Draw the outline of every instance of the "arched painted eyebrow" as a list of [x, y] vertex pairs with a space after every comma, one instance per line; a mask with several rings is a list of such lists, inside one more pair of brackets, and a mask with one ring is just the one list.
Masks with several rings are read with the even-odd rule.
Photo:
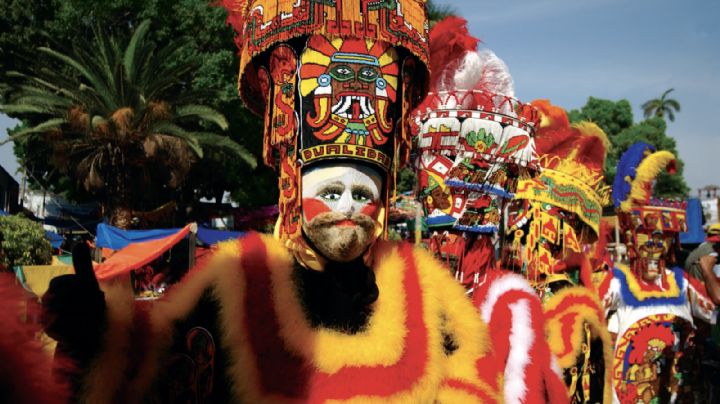
[[372, 189], [365, 185], [359, 184], [357, 184], [352, 186], [352, 192], [355, 193], [361, 193], [369, 199], [374, 199], [375, 197], [374, 193], [373, 193]]
[[334, 181], [322, 185], [317, 189], [316, 194], [319, 194], [324, 193], [330, 191], [334, 192], [341, 193], [345, 190], [345, 185], [340, 181]]
[[331, 186], [342, 187], [344, 188], [345, 186], [343, 182], [339, 180], [336, 180], [322, 185], [321, 188], [323, 188]]

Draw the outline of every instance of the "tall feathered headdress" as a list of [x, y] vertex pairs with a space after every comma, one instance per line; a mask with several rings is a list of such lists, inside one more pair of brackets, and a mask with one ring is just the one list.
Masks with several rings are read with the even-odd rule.
[[490, 50], [477, 48], [480, 41], [468, 32], [466, 20], [450, 17], [435, 25], [430, 33], [430, 62], [432, 69], [429, 94], [413, 114], [412, 125], [419, 182], [418, 196], [423, 204], [428, 226], [435, 229], [452, 230], [461, 245], [454, 249], [458, 256], [459, 276], [463, 283], [478, 282], [478, 273], [494, 267], [494, 247], [491, 238], [480, 235], [496, 233], [499, 227], [505, 202], [513, 197], [519, 178], [528, 178], [536, 174], [537, 159], [534, 143], [534, 135], [539, 116], [535, 108], [514, 98], [513, 80], [505, 63]]
[[575, 214], [593, 231], [594, 235], [598, 235], [602, 209], [609, 201], [609, 188], [605, 185], [603, 171], [607, 148], [610, 144], [606, 134], [595, 123], [585, 122], [571, 125], [564, 109], [553, 105], [547, 100], [536, 100], [531, 103], [541, 112], [541, 118], [536, 137], [536, 146], [542, 171], [540, 176], [522, 182], [518, 187], [517, 198], [548, 203]]
[[416, 148], [416, 167], [420, 173], [420, 197], [424, 203], [429, 224], [444, 226], [453, 225], [458, 230], [486, 233], [497, 232], [502, 198], [512, 198], [519, 177], [531, 177], [538, 166], [534, 144], [534, 134], [539, 116], [534, 108], [515, 99], [512, 78], [505, 63], [489, 49], [477, 49], [479, 40], [469, 34], [466, 21], [457, 17], [450, 17], [434, 25], [430, 33], [430, 63], [433, 70], [430, 79], [430, 92], [413, 114], [413, 131]]
[[664, 170], [671, 174], [675, 173], [675, 156], [667, 151], [657, 151], [655, 147], [643, 142], [639, 142], [634, 144], [623, 154], [619, 160], [613, 185], [613, 201], [616, 208], [627, 213], [634, 207], [648, 204], [652, 194], [653, 182], [659, 173]]
[[621, 157], [618, 163], [615, 180], [613, 184], [613, 199], [623, 231], [624, 242], [628, 247], [633, 270], [639, 273], [646, 264], [645, 260], [660, 260], [663, 264], [674, 261], [674, 251], [678, 241], [679, 233], [686, 230], [686, 202], [669, 200], [652, 197], [654, 180], [661, 171], [675, 173], [675, 156], [667, 151], [658, 151], [651, 145], [640, 142], [632, 145]]

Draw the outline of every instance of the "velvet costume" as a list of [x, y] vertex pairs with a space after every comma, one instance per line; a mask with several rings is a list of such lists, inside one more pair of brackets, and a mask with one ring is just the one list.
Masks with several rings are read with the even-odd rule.
[[602, 307], [597, 298], [591, 279], [592, 265], [586, 253], [598, 238], [602, 208], [609, 200], [609, 188], [604, 184], [603, 169], [608, 141], [605, 133], [593, 123], [581, 122], [571, 125], [565, 111], [546, 100], [536, 100], [531, 103], [540, 111], [543, 118], [537, 130], [536, 147], [542, 171], [536, 177], [520, 181], [515, 199], [509, 209], [509, 219], [505, 234], [507, 246], [504, 260], [523, 272], [541, 297], [546, 317], [546, 328], [551, 351], [556, 356], [572, 403], [609, 402], [611, 394], [610, 389], [611, 342], [606, 327]]
[[649, 283], [643, 280], [623, 265], [619, 265], [606, 275], [599, 289], [599, 293], [607, 311], [616, 311], [618, 319], [617, 328], [611, 329], [612, 333], [623, 334], [629, 326], [644, 317], [655, 314], [671, 314], [684, 319], [692, 324], [694, 317], [707, 322], [711, 320], [714, 305], [706, 293], [704, 285], [687, 275], [682, 268], [665, 269], [665, 286], [658, 283]]
[[[408, 162], [410, 145], [409, 114], [425, 96], [428, 58], [425, 0], [319, 2], [308, 0], [224, 0], [229, 22], [235, 29], [240, 55], [239, 91], [247, 107], [264, 119], [263, 161], [278, 171], [280, 197], [275, 239], [255, 234], [221, 245], [208, 261], [196, 267], [161, 299], [153, 302], [134, 301], [127, 279], [120, 278], [103, 285], [107, 304], [107, 327], [102, 346], [86, 374], [82, 396], [92, 402], [294, 402], [498, 402], [503, 381], [492, 352], [485, 325], [461, 288], [430, 254], [407, 245], [378, 241], [385, 229], [389, 196], [394, 192], [389, 172]], [[303, 192], [312, 188], [303, 183], [314, 168], [338, 167], [341, 161], [362, 164], [379, 171], [384, 180], [368, 252], [348, 264], [330, 262], [319, 252], [325, 246], [307, 238], [309, 205]]]

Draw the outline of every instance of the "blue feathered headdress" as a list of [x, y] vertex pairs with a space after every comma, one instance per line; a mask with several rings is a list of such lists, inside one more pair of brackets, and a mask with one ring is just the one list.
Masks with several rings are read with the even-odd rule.
[[643, 159], [648, 155], [656, 151], [655, 147], [649, 144], [643, 142], [639, 142], [632, 145], [621, 157], [618, 163], [612, 189], [612, 197], [615, 208], [619, 208], [621, 203], [626, 199], [631, 190], [632, 182], [636, 177], [637, 173], [637, 168]]
[[662, 170], [666, 170], [671, 174], [675, 172], [675, 156], [667, 151], [657, 151], [655, 147], [647, 143], [639, 142], [632, 145], [621, 157], [618, 164], [612, 190], [614, 204], [617, 209], [628, 212], [634, 206], [647, 204], [652, 193], [652, 183]]

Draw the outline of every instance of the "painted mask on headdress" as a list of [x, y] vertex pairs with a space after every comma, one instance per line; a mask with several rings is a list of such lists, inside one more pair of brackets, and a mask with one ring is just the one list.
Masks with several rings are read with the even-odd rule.
[[[322, 36], [312, 36], [301, 57], [300, 80], [300, 93], [302, 100], [303, 132], [311, 132], [313, 137], [303, 137], [303, 161], [308, 162], [328, 156], [319, 150], [327, 152], [327, 143], [349, 145], [353, 147], [354, 156], [378, 164], [387, 166], [390, 162], [393, 144], [387, 140], [393, 137], [393, 122], [399, 77], [399, 63], [396, 50], [385, 43], [359, 40], [328, 39]], [[366, 147], [374, 151], [382, 151], [383, 155], [369, 156], [356, 146]]]
[[[377, 227], [366, 236], [357, 233], [365, 248], [382, 233], [388, 196], [392, 189], [392, 181], [387, 181], [388, 174], [407, 161], [410, 139], [405, 117], [420, 100], [425, 91], [427, 55], [427, 23], [423, 0], [401, 0], [322, 2], [309, 0], [224, 0], [230, 13], [229, 20], [239, 33], [236, 39], [240, 48], [240, 93], [248, 108], [265, 117], [264, 162], [279, 170], [280, 216], [275, 234], [294, 251], [303, 251], [301, 262], [312, 261], [312, 249], [333, 260], [323, 244], [332, 242], [332, 237], [311, 238], [309, 246], [302, 234], [316, 228], [308, 223], [317, 218], [316, 208], [306, 208], [306, 191], [321, 188], [328, 168], [341, 163], [349, 171], [337, 178], [359, 178], [374, 169], [380, 181], [373, 204], [378, 211], [372, 219]], [[348, 232], [346, 228], [332, 231], [335, 235]], [[324, 203], [332, 211], [338, 204]], [[351, 190], [352, 184], [342, 181]]]

